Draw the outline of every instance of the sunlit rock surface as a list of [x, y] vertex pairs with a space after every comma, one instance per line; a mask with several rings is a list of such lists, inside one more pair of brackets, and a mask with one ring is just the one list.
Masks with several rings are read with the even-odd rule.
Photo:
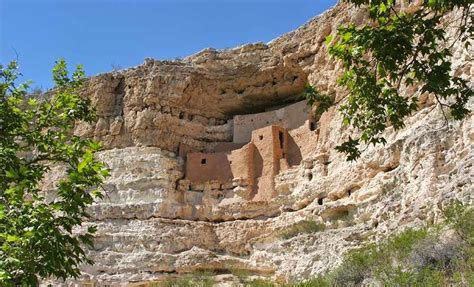
[[[439, 108], [430, 97], [421, 97], [420, 110], [407, 119], [406, 128], [396, 131], [389, 129], [385, 135], [388, 144], [365, 149], [360, 160], [351, 163], [333, 149], [353, 131], [344, 126], [336, 108], [344, 99], [345, 93], [336, 87], [335, 83], [340, 67], [328, 58], [323, 40], [343, 22], [363, 20], [365, 12], [340, 4], [299, 28], [267, 44], [252, 44], [221, 51], [208, 49], [179, 61], [146, 60], [142, 66], [90, 78], [83, 93], [92, 98], [100, 117], [94, 126], [78, 124], [76, 134], [93, 137], [104, 142], [105, 148], [98, 156], [111, 167], [112, 173], [104, 185], [106, 196], [90, 208], [91, 220], [84, 225], [94, 224], [98, 226], [95, 248], [89, 252], [96, 264], [82, 267], [83, 277], [63, 284], [91, 283], [96, 286], [158, 281], [198, 271], [211, 271], [222, 275], [240, 271], [281, 281], [305, 279], [335, 267], [346, 251], [371, 241], [376, 241], [407, 227], [423, 226], [441, 221], [441, 208], [454, 198], [470, 204], [473, 200], [474, 124], [472, 115], [461, 122], [446, 124]], [[297, 166], [281, 171], [275, 178], [276, 197], [269, 200], [249, 200], [239, 188], [239, 183], [227, 186], [211, 183], [193, 187], [191, 183], [183, 181], [185, 160], [180, 156], [179, 144], [184, 144], [192, 151], [213, 152], [217, 142], [232, 142], [233, 115], [261, 112], [272, 106], [295, 102], [303, 90], [306, 81], [335, 98], [337, 104], [317, 120], [317, 135], [307, 141], [312, 150]], [[474, 51], [455, 47], [454, 64], [457, 74], [472, 80], [474, 72], [470, 58]], [[324, 231], [302, 234], [286, 239], [281, 235], [291, 226], [309, 218], [327, 226]]]

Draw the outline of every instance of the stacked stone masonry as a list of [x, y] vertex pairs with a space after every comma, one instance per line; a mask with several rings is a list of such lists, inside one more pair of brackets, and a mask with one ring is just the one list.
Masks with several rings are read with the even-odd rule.
[[[233, 143], [221, 143], [215, 148], [223, 151], [211, 153], [193, 152], [179, 154], [185, 158], [185, 179], [194, 184], [201, 184], [213, 181], [224, 184], [235, 179], [242, 179], [248, 183], [245, 199], [250, 200], [269, 200], [276, 196], [274, 185], [274, 177], [280, 172], [299, 165], [302, 158], [306, 156], [301, 154], [301, 146], [307, 146], [311, 142], [317, 142], [317, 133], [311, 125], [311, 115], [305, 100], [297, 103], [271, 111], [254, 114], [234, 116]], [[231, 147], [241, 147], [235, 150]], [[246, 143], [238, 143], [246, 140]]]

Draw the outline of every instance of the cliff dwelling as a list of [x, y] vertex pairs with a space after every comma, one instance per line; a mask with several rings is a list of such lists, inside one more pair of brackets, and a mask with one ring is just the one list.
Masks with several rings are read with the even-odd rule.
[[[247, 200], [258, 201], [266, 201], [275, 197], [274, 178], [278, 173], [299, 165], [301, 161], [315, 146], [318, 134], [315, 128], [315, 124], [311, 118], [306, 100], [295, 103], [260, 113], [234, 116], [232, 120], [233, 128], [233, 142], [217, 142], [213, 153], [195, 152], [190, 151], [184, 146], [180, 146], [180, 155], [185, 161], [185, 179], [189, 184], [191, 192], [201, 192], [207, 187], [227, 193], [233, 193], [236, 187], [241, 187], [239, 195]], [[228, 194], [217, 193], [217, 199], [230, 196]], [[199, 203], [193, 200], [187, 203]]]
[[[224, 49], [207, 48], [195, 54], [174, 60], [147, 59], [140, 65], [87, 77], [75, 96], [67, 88], [60, 102], [49, 103], [63, 88], [25, 97], [25, 105], [18, 105], [15, 100], [3, 102], [14, 105], [0, 115], [0, 190], [6, 200], [0, 201], [0, 237], [6, 247], [0, 255], [0, 286], [14, 286], [2, 283], [2, 263], [7, 261], [12, 279], [26, 272], [36, 272], [46, 265], [45, 275], [55, 266], [73, 271], [78, 278], [47, 277], [31, 286], [147, 287], [156, 286], [255, 286], [371, 286], [401, 285], [406, 286], [432, 286], [431, 281], [423, 285], [420, 280], [431, 273], [436, 280], [449, 276], [436, 286], [469, 286], [471, 256], [468, 230], [474, 201], [474, 113], [459, 121], [448, 120], [434, 94], [425, 91], [425, 84], [411, 77], [411, 73], [399, 73], [413, 83], [400, 82], [398, 94], [392, 88], [382, 91], [380, 98], [362, 97], [364, 104], [351, 106], [350, 93], [337, 79], [346, 74], [346, 65], [329, 54], [331, 45], [338, 43], [340, 27], [369, 27], [372, 34], [378, 26], [368, 13], [350, 1], [339, 1], [335, 6], [296, 29], [266, 43], [252, 43]], [[94, 14], [113, 17], [106, 22], [120, 33], [120, 43], [130, 42], [134, 48], [159, 40], [161, 44], [146, 47], [146, 51], [168, 50], [167, 33], [157, 33], [157, 14], [168, 10], [167, 6], [149, 9], [150, 16], [110, 13]], [[294, 9], [272, 14], [268, 7], [281, 8], [283, 3], [261, 3], [265, 13], [248, 13], [249, 5], [239, 5], [245, 10], [236, 17], [217, 17], [213, 1], [190, 1], [196, 5], [177, 5], [178, 16], [159, 28], [182, 27], [182, 19], [190, 21], [209, 38], [225, 36], [200, 27], [195, 20], [206, 19], [198, 10], [183, 15], [183, 8], [200, 7], [222, 23], [235, 20], [235, 27], [247, 34], [242, 25], [255, 22], [238, 16], [252, 14], [281, 22], [283, 14], [295, 19]], [[386, 144], [359, 144], [360, 158], [349, 163], [339, 147], [349, 139], [355, 140], [365, 134], [359, 127], [377, 122], [386, 124], [383, 136]], [[451, 77], [474, 84], [474, 46], [452, 46]], [[77, 268], [57, 260], [58, 254], [81, 254], [70, 242], [80, 242], [91, 261], [81, 261]], [[454, 25], [463, 19], [458, 8], [451, 16], [434, 13], [443, 23]], [[96, 110], [95, 121], [75, 120], [73, 130], [71, 119], [84, 114], [88, 104]], [[393, 101], [409, 114], [403, 117], [404, 127], [394, 128], [390, 125], [401, 116], [389, 103]], [[93, 26], [98, 38], [114, 37], [114, 49], [129, 46], [116, 44], [117, 34]], [[184, 40], [186, 51], [194, 49], [196, 38], [172, 33], [173, 40]], [[367, 262], [386, 266], [354, 266], [353, 254], [372, 259]], [[43, 128], [43, 122], [51, 115], [55, 119], [67, 119], [60, 127]], [[357, 126], [348, 120], [346, 107], [364, 115]], [[429, 1], [395, 1], [414, 11]], [[378, 281], [381, 270], [396, 277], [389, 285]], [[128, 27], [142, 18], [151, 32]], [[312, 88], [315, 102], [312, 108], [301, 97], [302, 93], [310, 94]], [[380, 40], [401, 49], [400, 36]], [[130, 1], [122, 1], [127, 9], [162, 1], [143, 1], [131, 8]], [[404, 53], [410, 67], [418, 50]], [[460, 38], [450, 27], [444, 36], [448, 39]], [[314, 113], [323, 102], [328, 109], [319, 116]], [[430, 57], [422, 53], [420, 67], [428, 64]], [[461, 218], [461, 205], [467, 207], [469, 217]], [[415, 19], [403, 11], [403, 16], [386, 19]], [[382, 78], [377, 78], [373, 87], [381, 88]], [[141, 55], [138, 50], [125, 56], [135, 58]], [[372, 61], [375, 73], [380, 76], [378, 63]], [[472, 96], [465, 106], [474, 111]], [[223, 30], [230, 38], [242, 35]], [[145, 41], [134, 41], [141, 31]], [[101, 143], [96, 151], [90, 139]], [[445, 45], [440, 45], [437, 53], [447, 51]], [[370, 105], [375, 112], [361, 113]], [[99, 58], [90, 55], [94, 67]], [[358, 89], [361, 85], [365, 76], [356, 81]], [[443, 99], [450, 105], [455, 96]], [[46, 37], [48, 43], [63, 43]], [[438, 70], [427, 69], [427, 77]], [[98, 174], [109, 174], [101, 182]], [[32, 141], [31, 149], [21, 146]], [[411, 111], [412, 103], [417, 103], [417, 110]], [[74, 109], [68, 105], [78, 99]], [[459, 270], [466, 273], [462, 282]], [[393, 241], [401, 250], [391, 248]], [[32, 10], [29, 2], [24, 11]], [[128, 29], [117, 29], [119, 23]], [[315, 7], [324, 5], [314, 0]]]

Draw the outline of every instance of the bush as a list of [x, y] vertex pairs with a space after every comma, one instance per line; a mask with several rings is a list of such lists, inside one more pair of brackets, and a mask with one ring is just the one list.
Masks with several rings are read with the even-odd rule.
[[333, 285], [330, 279], [325, 276], [320, 276], [304, 282], [298, 283], [295, 285], [293, 286], [296, 287], [328, 287], [333, 286]]
[[214, 274], [209, 272], [195, 272], [197, 273], [187, 274], [181, 277], [167, 279], [162, 286], [171, 287], [209, 287], [214, 286], [215, 282], [214, 277], [213, 279]]
[[279, 286], [270, 281], [262, 279], [255, 279], [244, 283], [244, 286], [249, 287], [274, 287]]
[[427, 268], [440, 268], [444, 270], [450, 271], [454, 270], [456, 263], [461, 257], [461, 245], [459, 241], [439, 242], [433, 238], [428, 238], [416, 244], [411, 253], [410, 262], [417, 271], [420, 271]]
[[285, 239], [288, 239], [304, 233], [312, 233], [319, 232], [325, 230], [325, 225], [322, 223], [318, 223], [313, 220], [303, 220], [281, 231], [281, 237]]

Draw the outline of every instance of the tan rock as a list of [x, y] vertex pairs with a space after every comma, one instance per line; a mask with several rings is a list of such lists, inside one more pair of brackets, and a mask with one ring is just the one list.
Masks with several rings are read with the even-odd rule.
[[[275, 196], [251, 200], [255, 194], [252, 183], [242, 178], [235, 178], [230, 182], [193, 183], [185, 180], [185, 159], [187, 151], [212, 152], [217, 142], [232, 142], [232, 115], [253, 111], [261, 112], [287, 101], [294, 101], [303, 90], [306, 81], [332, 95], [340, 106], [345, 94], [334, 83], [342, 67], [328, 58], [321, 40], [348, 19], [362, 21], [364, 12], [342, 3], [310, 21], [300, 28], [266, 44], [252, 44], [221, 51], [207, 49], [180, 61], [158, 61], [149, 59], [138, 67], [89, 78], [83, 94], [91, 98], [98, 111], [99, 119], [92, 127], [79, 122], [74, 133], [84, 136], [95, 136], [105, 142], [105, 149], [97, 155], [111, 167], [111, 175], [105, 183], [107, 195], [89, 209], [92, 222], [86, 222], [82, 229], [93, 223], [98, 226], [95, 248], [88, 251], [96, 264], [82, 267], [83, 277], [67, 283], [94, 282], [95, 286], [157, 281], [161, 282], [171, 274], [180, 277], [185, 272], [204, 270], [241, 270], [251, 274], [279, 280], [309, 278], [337, 266], [345, 252], [367, 242], [379, 240], [401, 228], [417, 226], [442, 220], [441, 207], [455, 198], [472, 205], [473, 151], [474, 128], [472, 115], [461, 122], [452, 123], [451, 130], [443, 129], [444, 118], [428, 97], [422, 99], [421, 109], [407, 119], [406, 127], [398, 131], [389, 128], [385, 134], [387, 145], [366, 148], [358, 162], [349, 164], [342, 155], [333, 149], [354, 130], [344, 127], [336, 106], [320, 116], [310, 137], [301, 129], [291, 134], [306, 139], [300, 164], [290, 164], [273, 176]], [[305, 219], [323, 221], [327, 228], [323, 231], [297, 234], [285, 240], [278, 233]], [[473, 69], [469, 62], [469, 52], [455, 45], [453, 67], [462, 77], [473, 78]], [[52, 182], [61, 175], [55, 167], [43, 183], [49, 199], [54, 197]]]

